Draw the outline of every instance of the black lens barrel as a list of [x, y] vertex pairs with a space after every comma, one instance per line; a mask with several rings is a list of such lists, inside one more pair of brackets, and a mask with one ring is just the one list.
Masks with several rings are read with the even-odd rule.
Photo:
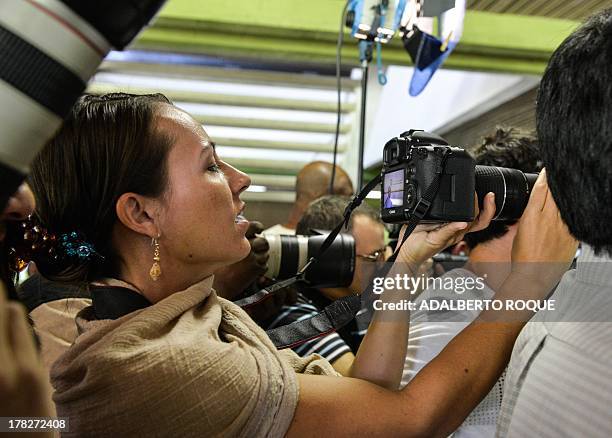
[[[334, 240], [332, 244], [306, 272], [306, 280], [319, 287], [348, 287], [351, 283], [353, 279], [355, 267], [355, 247], [354, 238], [348, 234], [339, 234]], [[328, 235], [321, 235], [319, 236], [310, 236], [308, 242], [308, 258], [316, 256]]]
[[475, 177], [475, 186], [479, 203], [479, 207], [482, 208], [484, 197], [489, 191], [495, 194], [496, 211], [494, 220], [502, 220], [511, 221], [518, 220], [521, 216], [527, 204], [533, 186], [537, 178], [537, 174], [526, 174], [519, 170], [500, 167], [486, 166], [476, 166]]

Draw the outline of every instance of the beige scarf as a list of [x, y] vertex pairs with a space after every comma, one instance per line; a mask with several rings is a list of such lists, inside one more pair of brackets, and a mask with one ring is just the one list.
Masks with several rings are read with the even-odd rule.
[[235, 436], [248, 437], [283, 436], [291, 423], [298, 398], [296, 372], [336, 375], [329, 363], [318, 356], [299, 358], [289, 350], [278, 352], [264, 332], [236, 305], [217, 296], [211, 288], [212, 276], [185, 290], [173, 294], [155, 305], [129, 314], [116, 320], [94, 320], [91, 306], [80, 312], [77, 322], [83, 331], [74, 344], [52, 367], [51, 376], [58, 415], [69, 417], [69, 432], [64, 436], [145, 436]]

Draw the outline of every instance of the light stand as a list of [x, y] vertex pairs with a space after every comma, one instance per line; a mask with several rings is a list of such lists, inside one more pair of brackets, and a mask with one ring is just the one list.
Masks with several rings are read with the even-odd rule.
[[373, 45], [372, 41], [363, 40], [359, 42], [360, 63], [362, 75], [361, 82], [361, 96], [360, 119], [360, 126], [358, 152], [358, 168], [357, 189], [361, 190], [363, 186], [363, 167], [364, 157], [365, 135], [366, 109], [366, 103], [368, 79], [369, 65], [372, 59]]

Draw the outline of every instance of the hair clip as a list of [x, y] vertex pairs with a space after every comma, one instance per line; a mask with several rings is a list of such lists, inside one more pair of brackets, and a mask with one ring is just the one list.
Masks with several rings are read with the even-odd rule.
[[93, 245], [82, 239], [81, 234], [74, 231], [68, 233], [64, 233], [59, 236], [59, 246], [67, 257], [76, 257], [83, 261], [87, 261], [94, 257], [97, 257], [102, 259], [105, 258], [95, 251]]
[[77, 259], [83, 262], [88, 261], [95, 257], [104, 260], [103, 256], [96, 251], [91, 243], [85, 241], [80, 233], [75, 231], [63, 233], [58, 236], [50, 232], [45, 228], [41, 226], [31, 217], [10, 227], [6, 240], [9, 251], [9, 261], [11, 270], [18, 272], [24, 269], [30, 261], [40, 262], [48, 264], [55, 264], [67, 259]]

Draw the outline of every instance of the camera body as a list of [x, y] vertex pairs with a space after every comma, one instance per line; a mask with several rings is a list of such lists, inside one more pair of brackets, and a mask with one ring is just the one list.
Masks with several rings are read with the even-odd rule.
[[436, 171], [444, 154], [448, 154], [440, 181], [440, 186], [428, 212], [421, 222], [473, 221], [474, 217], [475, 169], [475, 162], [471, 155], [462, 148], [452, 147], [439, 136], [419, 130], [410, 130], [388, 141], [384, 148], [383, 155], [381, 202], [381, 216], [383, 221], [389, 223], [402, 223], [408, 221], [414, 208], [436, 176]]

